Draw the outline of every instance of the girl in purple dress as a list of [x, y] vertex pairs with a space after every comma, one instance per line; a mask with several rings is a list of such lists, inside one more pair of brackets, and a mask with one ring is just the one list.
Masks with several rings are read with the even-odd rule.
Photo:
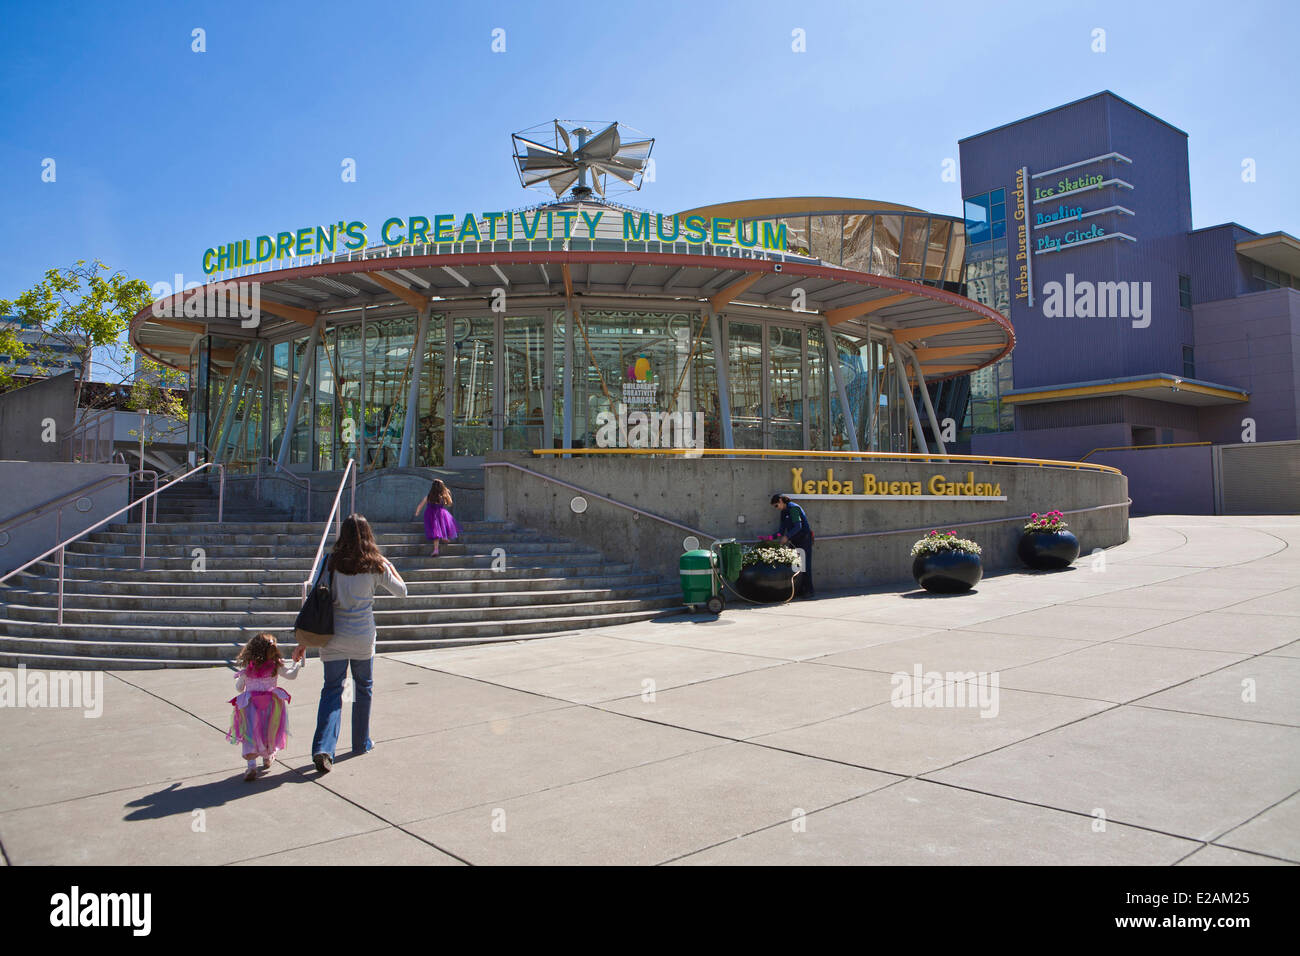
[[418, 518], [423, 510], [426, 539], [434, 542], [433, 556], [438, 556], [440, 546], [443, 541], [450, 541], [458, 537], [460, 530], [450, 510], [453, 503], [452, 495], [442, 480], [434, 480], [427, 495], [416, 508], [414, 516]]

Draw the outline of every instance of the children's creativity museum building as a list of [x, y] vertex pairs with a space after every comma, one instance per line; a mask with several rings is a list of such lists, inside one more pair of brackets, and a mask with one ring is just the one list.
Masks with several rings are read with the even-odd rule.
[[[405, 519], [433, 469], [469, 484], [481, 476], [484, 514], [566, 534], [641, 564], [674, 569], [685, 539], [754, 538], [775, 523], [766, 499], [777, 490], [807, 501], [819, 539], [819, 584], [899, 578], [918, 528], [961, 527], [985, 544], [986, 567], [1012, 563], [1018, 529], [1029, 512], [1063, 509], [1088, 550], [1127, 538], [1128, 479], [1097, 447], [1241, 441], [1241, 419], [1254, 417], [1260, 442], [1296, 440], [1297, 241], [1283, 234], [1260, 237], [1236, 225], [1191, 231], [1185, 135], [1108, 93], [962, 141], [963, 217], [883, 201], [826, 197], [743, 200], [660, 214], [610, 200], [608, 192], [639, 186], [652, 165], [653, 141], [615, 123], [549, 123], [513, 137], [520, 183], [553, 191], [555, 201], [513, 210], [411, 210], [371, 224], [345, 219], [221, 241], [201, 254], [208, 284], [165, 295], [134, 318], [130, 339], [143, 353], [191, 373], [191, 449], [237, 475], [309, 474], [319, 489], [356, 461], [358, 512]], [[1206, 471], [1206, 510], [1214, 511], [1215, 481]]]

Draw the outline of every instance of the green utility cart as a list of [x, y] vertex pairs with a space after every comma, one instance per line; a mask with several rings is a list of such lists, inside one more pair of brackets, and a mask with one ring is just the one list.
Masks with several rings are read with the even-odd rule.
[[740, 573], [742, 558], [742, 546], [734, 539], [717, 540], [707, 549], [697, 549], [683, 553], [679, 562], [683, 601], [691, 610], [697, 610], [703, 604], [709, 612], [717, 614], [724, 610], [725, 604], [722, 594], [722, 580], [734, 585]]

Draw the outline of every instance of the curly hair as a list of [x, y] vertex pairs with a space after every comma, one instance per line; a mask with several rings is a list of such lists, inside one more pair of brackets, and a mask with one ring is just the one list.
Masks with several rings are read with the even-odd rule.
[[245, 669], [262, 666], [268, 663], [273, 664], [277, 670], [284, 661], [274, 635], [268, 632], [262, 632], [250, 639], [240, 651], [235, 660], [237, 668]]
[[364, 515], [354, 514], [343, 520], [340, 532], [329, 559], [329, 570], [348, 575], [367, 574], [382, 574], [385, 570], [385, 562], [376, 542], [370, 525]]
[[439, 505], [450, 508], [453, 504], [453, 499], [449, 489], [443, 481], [435, 479], [432, 483], [429, 491], [427, 495], [427, 501], [431, 504]]

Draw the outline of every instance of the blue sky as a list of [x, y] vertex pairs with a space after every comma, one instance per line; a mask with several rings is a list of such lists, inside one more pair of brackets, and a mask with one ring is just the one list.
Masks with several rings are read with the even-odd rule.
[[[656, 181], [626, 201], [663, 212], [746, 197], [816, 194], [881, 199], [959, 215], [960, 189], [940, 177], [960, 138], [1107, 88], [1189, 133], [1193, 215], [1196, 228], [1232, 220], [1258, 231], [1300, 233], [1300, 134], [1295, 123], [1294, 40], [1300, 30], [1300, 4], [1285, 2], [970, 3], [966, 2], [666, 2], [591, 4], [421, 2], [349, 3], [46, 3], [21, 7], [6, 0], [0, 44], [0, 297], [14, 297], [51, 268], [94, 257], [147, 282], [200, 278], [204, 248], [265, 232], [345, 219], [365, 219], [373, 232], [386, 216], [511, 208], [544, 198], [520, 188], [510, 158], [510, 133], [556, 117], [619, 120], [655, 137]], [[340, 162], [356, 159], [357, 182], [341, 182]], [[1257, 182], [1240, 179], [1245, 156], [1257, 161]], [[42, 160], [56, 160], [56, 182], [41, 182]], [[194, 28], [206, 30], [206, 53], [191, 51]], [[505, 29], [506, 52], [491, 52], [494, 28]], [[1106, 52], [1092, 52], [1093, 29], [1106, 30]], [[806, 53], [791, 51], [794, 29], [805, 31]]]

